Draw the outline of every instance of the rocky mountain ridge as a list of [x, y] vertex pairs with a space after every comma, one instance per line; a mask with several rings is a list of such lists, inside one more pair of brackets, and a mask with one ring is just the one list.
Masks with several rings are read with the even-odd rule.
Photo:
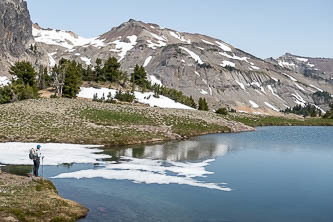
[[[220, 40], [204, 35], [178, 32], [155, 24], [130, 20], [98, 37], [87, 39], [70, 32], [49, 29], [33, 28], [35, 40], [47, 51], [50, 58], [49, 65], [53, 65], [61, 58], [73, 59], [86, 65], [93, 65], [97, 58], [105, 59], [110, 56], [116, 56], [121, 63], [124, 70], [131, 73], [136, 64], [142, 65], [146, 68], [150, 79], [163, 85], [183, 91], [186, 95], [190, 95], [197, 99], [205, 96], [213, 109], [222, 106], [229, 106], [235, 108], [239, 111], [257, 113], [273, 113], [286, 108], [309, 103], [317, 105], [323, 110], [329, 108], [324, 104], [315, 104], [313, 94], [318, 91], [328, 91], [331, 95], [333, 91], [333, 85], [330, 79], [330, 75], [326, 73], [320, 79], [306, 74], [311, 69], [320, 72], [319, 64], [312, 64], [314, 60], [295, 56], [291, 58], [288, 53], [285, 57], [281, 57], [276, 60], [272, 59], [264, 60], [258, 58], [234, 47]], [[291, 59], [295, 60], [295, 68], [288, 65]]]
[[[30, 29], [25, 26], [30, 26], [33, 39], [28, 36], [23, 43], [18, 57], [11, 57], [3, 60], [6, 64], [0, 64], [4, 71], [10, 64], [19, 59], [24, 59], [30, 61], [36, 66], [40, 64], [52, 67], [62, 58], [71, 59], [82, 63], [86, 66], [94, 65], [97, 58], [105, 60], [110, 56], [115, 56], [120, 62], [124, 71], [131, 73], [136, 64], [143, 65], [152, 81], [181, 91], [197, 100], [201, 97], [205, 97], [212, 109], [216, 109], [222, 106], [228, 106], [241, 112], [262, 113], [273, 114], [288, 107], [292, 107], [298, 104], [303, 105], [310, 103], [315, 105], [324, 110], [328, 108], [326, 104], [320, 104], [316, 101], [325, 101], [320, 98], [314, 99], [314, 93], [326, 91], [333, 95], [331, 66], [324, 65], [324, 61], [294, 56], [288, 54], [277, 59], [262, 60], [233, 46], [218, 39], [204, 35], [179, 32], [154, 24], [130, 20], [95, 38], [84, 38], [70, 31], [66, 31], [50, 29], [44, 29], [27, 21], [22, 31], [30, 33]], [[13, 1], [22, 7], [26, 7], [26, 3], [19, 0], [6, 0], [7, 4]], [[29, 45], [31, 41], [37, 50], [29, 51]], [[26, 20], [30, 19], [27, 9], [25, 9]]]

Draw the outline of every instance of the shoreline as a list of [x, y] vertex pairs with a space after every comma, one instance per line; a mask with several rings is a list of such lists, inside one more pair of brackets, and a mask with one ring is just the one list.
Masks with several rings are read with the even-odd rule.
[[33, 178], [0, 172], [0, 215], [1, 221], [75, 221], [87, 216], [89, 210], [80, 204], [71, 200], [65, 199], [58, 195], [58, 193], [52, 182], [44, 178]]

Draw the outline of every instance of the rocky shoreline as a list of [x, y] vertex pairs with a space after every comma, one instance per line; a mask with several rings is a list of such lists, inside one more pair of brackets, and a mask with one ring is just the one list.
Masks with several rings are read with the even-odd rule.
[[65, 199], [59, 196], [55, 187], [52, 182], [41, 178], [34, 178], [14, 175], [0, 172], [0, 221], [8, 221], [12, 222], [21, 221], [74, 221], [84, 217], [88, 214], [88, 209], [73, 201]]

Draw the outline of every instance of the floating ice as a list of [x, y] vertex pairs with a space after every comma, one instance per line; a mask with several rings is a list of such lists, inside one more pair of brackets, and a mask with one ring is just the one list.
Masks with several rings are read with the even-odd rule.
[[218, 190], [223, 191], [231, 191], [231, 188], [226, 187], [221, 184], [204, 182], [195, 179], [199, 177], [203, 178], [214, 173], [206, 170], [205, 168], [211, 162], [215, 160], [211, 159], [196, 163], [167, 161], [147, 159], [140, 159], [128, 157], [122, 157], [126, 160], [116, 164], [106, 164], [104, 168], [96, 169], [82, 170], [77, 172], [65, 173], [52, 177], [55, 179], [73, 178], [77, 179], [88, 178], [100, 178], [118, 180], [128, 180], [135, 183], [156, 184], [179, 184]]

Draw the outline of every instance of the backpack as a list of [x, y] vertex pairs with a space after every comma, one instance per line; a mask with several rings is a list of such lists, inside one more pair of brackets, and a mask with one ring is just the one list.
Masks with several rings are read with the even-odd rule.
[[33, 149], [34, 148], [30, 149], [29, 156], [29, 157], [32, 161], [34, 158]]

